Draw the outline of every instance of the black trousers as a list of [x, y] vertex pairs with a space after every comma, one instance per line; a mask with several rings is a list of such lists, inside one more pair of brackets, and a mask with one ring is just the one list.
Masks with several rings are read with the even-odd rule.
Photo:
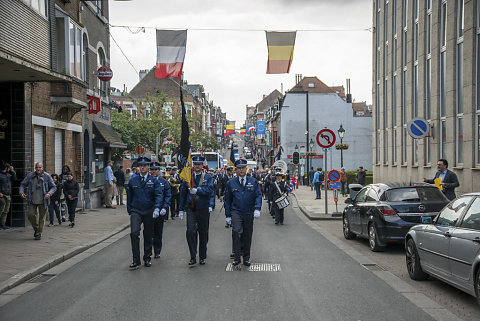
[[243, 256], [243, 260], [246, 261], [250, 260], [250, 253], [251, 245], [253, 230], [253, 222], [254, 218], [253, 214], [241, 214], [233, 212], [232, 215], [232, 235], [234, 252], [235, 260], [239, 261], [242, 254]]
[[177, 216], [179, 212], [179, 208], [180, 194], [172, 195], [170, 205], [171, 218], [172, 217]]
[[71, 200], [67, 199], [66, 202], [68, 210], [69, 219], [68, 219], [70, 222], [74, 222], [75, 220], [75, 210], [77, 206], [78, 200], [78, 199], [79, 198]]
[[161, 253], [162, 247], [163, 229], [165, 220], [163, 216], [160, 216], [154, 219], [153, 220], [153, 243], [154, 253], [155, 255], [159, 255]]
[[191, 259], [195, 259], [197, 254], [197, 243], [198, 245], [199, 259], [206, 259], [207, 255], [207, 249], [209, 226], [209, 222], [210, 214], [207, 208], [199, 209], [197, 208], [194, 212], [189, 208], [186, 209], [187, 217], [187, 227], [186, 236], [190, 254]]
[[275, 204], [272, 205], [272, 206], [274, 214], [276, 224], [277, 223], [283, 223], [284, 221], [284, 209], [279, 209], [279, 207]]
[[140, 263], [140, 236], [141, 226], [143, 222], [144, 252], [143, 257], [144, 261], [150, 261], [152, 253], [152, 245], [153, 223], [153, 210], [147, 212], [141, 213], [132, 209], [130, 217], [131, 232], [130, 234], [132, 250], [133, 258], [133, 262]]

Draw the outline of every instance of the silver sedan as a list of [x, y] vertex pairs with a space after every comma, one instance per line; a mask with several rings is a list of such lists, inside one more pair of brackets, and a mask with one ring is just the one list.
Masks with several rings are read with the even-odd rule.
[[412, 227], [405, 238], [406, 252], [406, 265], [410, 277], [415, 280], [425, 279], [430, 275], [454, 286], [465, 292], [475, 296], [480, 305], [480, 193], [473, 193], [463, 195], [454, 200], [441, 210], [431, 224], [423, 224]]

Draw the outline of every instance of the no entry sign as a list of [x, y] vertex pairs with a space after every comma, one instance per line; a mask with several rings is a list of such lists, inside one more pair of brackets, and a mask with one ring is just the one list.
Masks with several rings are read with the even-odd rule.
[[333, 131], [329, 129], [322, 129], [317, 133], [316, 140], [318, 145], [323, 148], [328, 148], [334, 145], [336, 138], [336, 137]]

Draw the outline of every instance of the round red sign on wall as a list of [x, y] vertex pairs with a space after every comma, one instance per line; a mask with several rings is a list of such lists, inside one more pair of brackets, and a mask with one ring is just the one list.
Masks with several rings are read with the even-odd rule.
[[101, 66], [98, 70], [98, 78], [102, 81], [106, 82], [110, 80], [113, 76], [113, 71], [107, 66]]

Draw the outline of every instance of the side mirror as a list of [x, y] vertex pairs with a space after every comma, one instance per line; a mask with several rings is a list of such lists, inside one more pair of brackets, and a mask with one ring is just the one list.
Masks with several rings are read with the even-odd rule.
[[433, 222], [432, 217], [428, 216], [425, 216], [421, 218], [422, 224], [432, 224]]
[[350, 197], [346, 199], [345, 202], [347, 204], [353, 204], [353, 202], [352, 197], [351, 199]]

